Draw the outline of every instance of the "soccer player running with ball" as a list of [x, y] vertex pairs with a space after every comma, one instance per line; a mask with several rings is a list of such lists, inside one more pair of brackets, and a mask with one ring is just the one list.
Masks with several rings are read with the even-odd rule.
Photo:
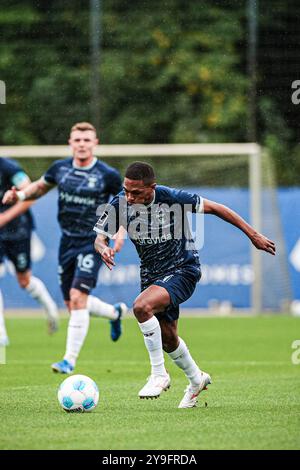
[[[50, 334], [55, 332], [58, 327], [58, 313], [56, 305], [42, 281], [31, 274], [31, 237], [34, 227], [34, 223], [32, 215], [29, 209], [33, 202], [20, 202], [12, 207], [0, 202], [0, 265], [6, 256], [14, 265], [18, 282], [21, 288], [25, 289], [31, 297], [35, 299], [45, 310], [48, 326], [48, 331]], [[26, 188], [30, 183], [30, 179], [19, 165], [15, 162], [7, 158], [0, 157], [0, 201], [3, 195], [12, 185], [21, 190]], [[4, 320], [2, 295], [0, 290], [0, 345], [8, 345], [9, 341], [6, 330]]]
[[[11, 190], [4, 195], [4, 203], [12, 203], [18, 200], [22, 201], [40, 198], [56, 185], [58, 189], [58, 219], [62, 232], [59, 251], [59, 271], [60, 283], [65, 303], [70, 313], [67, 336], [65, 356], [62, 361], [52, 364], [53, 371], [67, 374], [73, 371], [88, 331], [90, 315], [109, 319], [111, 327], [111, 339], [116, 342], [121, 334], [121, 317], [128, 311], [124, 302], [111, 305], [90, 294], [91, 290], [96, 286], [101, 260], [95, 253], [94, 248], [95, 235], [92, 229], [97, 219], [96, 210], [99, 205], [108, 202], [110, 197], [119, 193], [122, 188], [120, 175], [116, 170], [94, 157], [93, 151], [98, 142], [95, 128], [89, 123], [76, 123], [71, 130], [69, 141], [74, 157], [54, 162], [41, 178], [21, 191]], [[124, 241], [117, 238], [114, 247], [114, 251], [119, 251]]]
[[175, 364], [184, 372], [189, 382], [178, 408], [190, 408], [196, 406], [198, 394], [212, 382], [209, 374], [201, 370], [193, 359], [183, 339], [178, 336], [177, 327], [179, 312], [179, 305], [192, 295], [201, 276], [199, 257], [189, 231], [187, 216], [187, 212], [210, 214], [215, 215], [236, 226], [247, 235], [256, 248], [275, 254], [275, 246], [273, 242], [257, 232], [236, 213], [225, 206], [182, 190], [178, 190], [156, 184], [153, 168], [146, 163], [136, 162], [127, 168], [123, 185], [123, 192], [118, 195], [105, 207], [94, 229], [98, 233], [95, 243], [95, 247], [110, 270], [115, 265], [114, 258], [115, 251], [107, 245], [108, 238], [113, 238], [120, 226], [124, 227], [135, 246], [141, 261], [141, 293], [134, 302], [133, 310], [144, 338], [145, 345], [149, 354], [151, 366], [151, 374], [146, 384], [139, 392], [139, 398], [158, 398], [162, 391], [170, 388], [170, 377], [165, 368], [163, 351], [166, 351]]

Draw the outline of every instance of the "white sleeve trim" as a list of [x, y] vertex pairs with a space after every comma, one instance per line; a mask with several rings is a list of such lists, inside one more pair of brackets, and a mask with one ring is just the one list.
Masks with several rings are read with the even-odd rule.
[[19, 201], [24, 201], [26, 200], [26, 196], [25, 191], [20, 190], [19, 192], [18, 190], [16, 194]]
[[196, 212], [199, 213], [204, 213], [204, 198], [200, 196], [199, 197], [199, 201], [197, 205], [196, 206]]
[[98, 228], [97, 227], [96, 225], [93, 229], [97, 234], [102, 234], [111, 239], [113, 239], [114, 235], [109, 234], [109, 233], [102, 230]]

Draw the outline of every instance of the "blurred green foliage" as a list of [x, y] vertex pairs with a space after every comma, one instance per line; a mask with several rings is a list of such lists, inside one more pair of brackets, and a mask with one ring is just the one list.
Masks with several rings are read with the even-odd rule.
[[[246, 71], [247, 37], [246, 0], [211, 1], [207, 0], [102, 0], [102, 22], [100, 111], [101, 119], [100, 140], [106, 144], [129, 143], [242, 142], [247, 140], [248, 99], [247, 94], [249, 83]], [[24, 0], [20, 1], [2, 0], [0, 20], [2, 39], [0, 46], [0, 79], [5, 81], [7, 86], [7, 104], [0, 107], [0, 144], [66, 144], [71, 125], [76, 121], [91, 120], [89, 0], [62, 1], [58, 0]], [[285, 183], [290, 184], [294, 173], [286, 170], [281, 158], [291, 137], [278, 108], [273, 121], [276, 104], [270, 97], [259, 101], [260, 121], [260, 138], [278, 157], [280, 173]], [[265, 11], [264, 22], [272, 18], [272, 11]], [[189, 182], [194, 183], [194, 173], [187, 171]], [[298, 160], [295, 149], [294, 164]], [[178, 172], [183, 172], [179, 165]]]
[[[105, 143], [200, 142], [240, 141], [245, 139], [245, 123], [247, 115], [246, 91], [247, 79], [239, 66], [240, 58], [237, 46], [243, 35], [241, 20], [242, 10], [205, 0], [199, 2], [176, 0], [152, 1], [130, 1], [103, 0], [100, 107], [101, 121], [101, 140]], [[55, 0], [13, 2], [2, 0], [0, 26], [6, 42], [1, 44], [0, 76], [7, 84], [8, 102], [0, 123], [2, 144], [56, 144], [65, 142], [71, 125], [76, 121], [90, 119], [89, 1], [62, 2]]]

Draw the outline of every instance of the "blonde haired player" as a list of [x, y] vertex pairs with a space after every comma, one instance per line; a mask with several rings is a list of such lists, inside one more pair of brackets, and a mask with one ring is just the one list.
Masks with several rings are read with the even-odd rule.
[[[98, 206], [108, 201], [111, 196], [118, 194], [122, 188], [120, 175], [118, 171], [96, 158], [93, 153], [95, 147], [99, 142], [93, 124], [82, 122], [74, 125], [70, 131], [69, 143], [73, 156], [53, 163], [43, 176], [22, 191], [10, 190], [4, 196], [5, 203], [35, 199], [44, 196], [48, 191], [56, 186], [58, 190], [58, 219], [62, 232], [59, 253], [59, 272], [61, 288], [65, 303], [70, 313], [65, 354], [63, 360], [51, 365], [53, 371], [67, 374], [73, 371], [88, 331], [90, 314], [110, 319], [111, 331], [111, 339], [116, 342], [121, 334], [121, 317], [127, 310], [126, 304], [122, 303], [111, 305], [90, 294], [92, 290], [96, 285], [101, 262], [95, 252], [94, 245], [95, 234], [92, 229], [97, 220], [96, 211]], [[119, 251], [123, 242], [117, 239], [114, 246], [114, 251]]]

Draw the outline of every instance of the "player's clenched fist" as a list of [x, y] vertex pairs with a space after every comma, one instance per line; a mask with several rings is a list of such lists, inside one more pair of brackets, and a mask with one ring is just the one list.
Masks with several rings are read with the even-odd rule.
[[3, 204], [12, 204], [16, 203], [19, 199], [17, 194], [17, 190], [16, 187], [12, 187], [12, 189], [5, 192], [2, 201]]

